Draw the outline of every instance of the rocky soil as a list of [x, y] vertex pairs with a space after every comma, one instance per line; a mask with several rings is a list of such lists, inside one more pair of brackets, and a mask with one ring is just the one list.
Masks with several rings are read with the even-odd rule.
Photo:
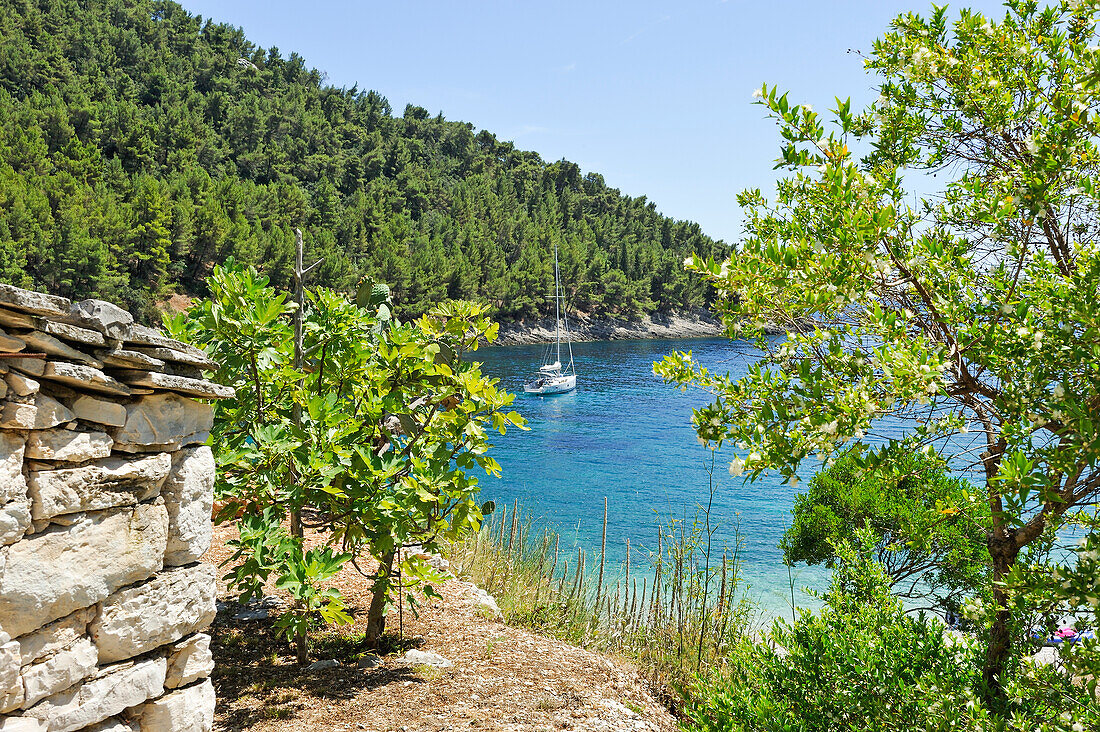
[[[442, 732], [446, 730], [591, 730], [663, 732], [677, 728], [674, 718], [653, 696], [643, 675], [626, 663], [503, 624], [494, 606], [475, 585], [453, 578], [439, 588], [442, 598], [424, 603], [416, 615], [408, 606], [393, 614], [385, 647], [376, 655], [361, 647], [362, 623], [321, 633], [315, 638], [311, 667], [296, 666], [286, 642], [277, 640], [272, 626], [279, 602], [277, 595], [264, 606], [243, 607], [223, 602], [212, 630], [219, 730], [251, 729], [276, 732], [319, 730], [389, 732]], [[354, 615], [366, 615], [369, 581], [348, 567], [336, 579]], [[233, 530], [220, 526], [207, 561], [220, 561], [229, 554], [224, 545]]]

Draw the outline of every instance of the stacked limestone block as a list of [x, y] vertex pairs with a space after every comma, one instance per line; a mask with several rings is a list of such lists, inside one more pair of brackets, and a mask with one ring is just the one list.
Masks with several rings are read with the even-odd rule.
[[215, 616], [215, 569], [197, 561], [210, 545], [214, 460], [206, 442], [213, 422], [208, 400], [232, 396], [232, 390], [203, 379], [203, 371], [217, 368], [202, 352], [133, 322], [129, 313], [101, 300], [80, 303], [0, 284], [0, 732], [34, 732], [170, 730], [209, 731], [213, 723], [214, 699], [210, 637], [202, 632]]

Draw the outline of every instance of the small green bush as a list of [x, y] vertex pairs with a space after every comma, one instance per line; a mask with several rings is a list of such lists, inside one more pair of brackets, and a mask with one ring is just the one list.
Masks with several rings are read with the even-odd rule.
[[689, 689], [688, 730], [754, 732], [853, 730], [1095, 730], [1097, 705], [1067, 676], [1054, 668], [1038, 669], [1026, 663], [1005, 685], [1015, 705], [1006, 717], [993, 717], [978, 701], [982, 657], [978, 645], [964, 637], [946, 635], [940, 622], [904, 614], [899, 601], [890, 594], [886, 571], [874, 558], [876, 538], [866, 529], [858, 534], [859, 550], [847, 543], [836, 543], [836, 569], [819, 615], [804, 610], [794, 624], [778, 620], [761, 639], [744, 641], [732, 651], [723, 673], [698, 678]]

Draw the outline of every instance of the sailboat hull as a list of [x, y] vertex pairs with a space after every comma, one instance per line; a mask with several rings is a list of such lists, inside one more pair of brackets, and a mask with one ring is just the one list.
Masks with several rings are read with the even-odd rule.
[[575, 373], [565, 375], [546, 378], [541, 378], [529, 383], [525, 384], [524, 389], [525, 393], [540, 394], [557, 394], [569, 392], [575, 390], [577, 381]]

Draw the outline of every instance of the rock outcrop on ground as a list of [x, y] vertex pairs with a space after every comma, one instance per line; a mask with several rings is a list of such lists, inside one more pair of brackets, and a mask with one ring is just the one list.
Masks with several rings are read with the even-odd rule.
[[203, 352], [135, 323], [129, 312], [97, 299], [78, 302], [0, 284], [0, 732], [66, 732], [94, 728], [98, 732], [175, 731], [210, 732], [214, 719], [213, 661], [207, 629], [215, 614], [215, 570], [197, 561], [210, 546], [214, 461], [207, 441], [214, 413], [206, 400], [231, 396], [233, 390], [204, 379], [203, 371], [218, 368]]

